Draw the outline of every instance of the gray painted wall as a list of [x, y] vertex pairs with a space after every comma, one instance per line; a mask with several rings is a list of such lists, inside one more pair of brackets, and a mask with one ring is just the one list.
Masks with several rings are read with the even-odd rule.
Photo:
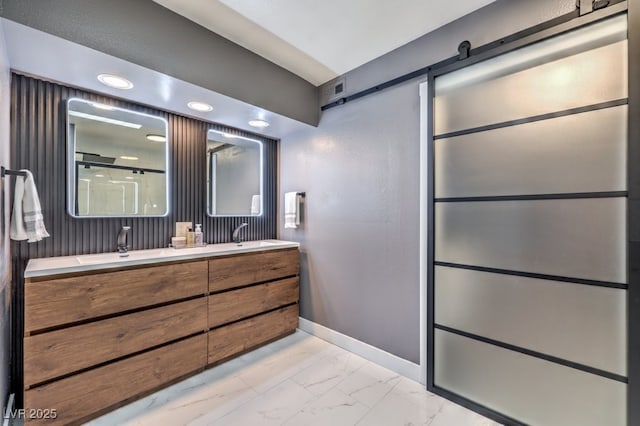
[[[2, 199], [0, 208], [5, 208], [0, 213], [2, 223], [0, 223], [0, 409], [4, 415], [9, 385], [9, 364], [10, 314], [9, 309], [11, 297], [11, 272], [9, 234], [9, 199], [11, 179], [6, 178], [1, 181], [2, 189], [0, 195]], [[8, 168], [9, 162], [9, 133], [10, 111], [10, 75], [2, 27], [0, 23], [0, 164]]]
[[[419, 147], [420, 142], [419, 83], [425, 79], [417, 79], [374, 95], [329, 110], [322, 114], [318, 128], [296, 133], [281, 140], [281, 204], [286, 191], [307, 191], [303, 226], [296, 230], [284, 230], [282, 219], [279, 225], [281, 238], [300, 242], [303, 259], [301, 275], [301, 316], [415, 363], [420, 359], [419, 288]], [[460, 41], [468, 40], [476, 47], [574, 10], [575, 0], [499, 0], [494, 3], [414, 41], [347, 74], [346, 79], [347, 95], [455, 55]]]
[[317, 88], [303, 79], [265, 59], [198, 25], [150, 0], [0, 0], [0, 13], [6, 18], [154, 70], [291, 118], [313, 125], [318, 121]]

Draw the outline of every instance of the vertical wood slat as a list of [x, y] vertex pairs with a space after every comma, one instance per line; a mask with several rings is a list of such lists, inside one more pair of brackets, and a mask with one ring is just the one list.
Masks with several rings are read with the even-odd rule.
[[[11, 128], [10, 167], [15, 169], [26, 168], [33, 172], [41, 201], [45, 224], [51, 236], [37, 243], [12, 242], [13, 281], [12, 340], [11, 385], [13, 389], [22, 389], [23, 282], [24, 269], [29, 258], [87, 254], [113, 251], [117, 234], [121, 226], [130, 224], [129, 243], [133, 250], [166, 247], [174, 231], [175, 221], [190, 221], [203, 224], [204, 240], [209, 243], [230, 242], [233, 228], [243, 222], [249, 222], [248, 239], [276, 239], [277, 170], [276, 157], [278, 142], [261, 136], [190, 118], [38, 79], [13, 73], [11, 81]], [[142, 112], [166, 118], [169, 124], [170, 185], [169, 215], [161, 218], [72, 218], [66, 212], [66, 99], [77, 97], [100, 103]], [[206, 133], [209, 128], [262, 140], [264, 147], [265, 175], [263, 188], [265, 213], [262, 217], [210, 217], [206, 215]], [[13, 191], [8, 199], [13, 203]]]

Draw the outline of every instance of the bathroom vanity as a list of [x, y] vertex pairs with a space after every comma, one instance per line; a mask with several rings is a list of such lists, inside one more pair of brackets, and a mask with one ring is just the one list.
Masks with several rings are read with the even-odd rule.
[[24, 407], [28, 422], [71, 424], [81, 423], [221, 362], [295, 331], [298, 321], [299, 252], [297, 243], [272, 240], [231, 244], [221, 244], [183, 250], [167, 249], [132, 251], [129, 257], [121, 258], [115, 253], [30, 260], [25, 272], [24, 345]]

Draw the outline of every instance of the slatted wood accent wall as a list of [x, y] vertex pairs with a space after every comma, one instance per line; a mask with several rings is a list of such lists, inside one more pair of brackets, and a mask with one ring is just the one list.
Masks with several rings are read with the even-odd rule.
[[[277, 158], [278, 142], [239, 130], [182, 116], [46, 81], [14, 73], [11, 84], [11, 169], [27, 168], [33, 172], [40, 197], [46, 226], [51, 236], [38, 243], [12, 242], [13, 277], [12, 338], [12, 389], [22, 388], [22, 366], [23, 273], [28, 259], [35, 258], [108, 252], [115, 249], [117, 234], [122, 225], [131, 225], [127, 242], [133, 250], [166, 247], [172, 236], [176, 220], [202, 223], [205, 241], [209, 243], [230, 242], [232, 229], [244, 221], [250, 225], [243, 232], [244, 238], [252, 240], [277, 238]], [[170, 166], [170, 211], [168, 217], [152, 218], [95, 218], [75, 219], [66, 212], [66, 100], [75, 97], [164, 117], [169, 122]], [[264, 142], [265, 167], [264, 192], [264, 215], [260, 217], [232, 217], [214, 218], [206, 216], [206, 131], [211, 128], [258, 139]]]

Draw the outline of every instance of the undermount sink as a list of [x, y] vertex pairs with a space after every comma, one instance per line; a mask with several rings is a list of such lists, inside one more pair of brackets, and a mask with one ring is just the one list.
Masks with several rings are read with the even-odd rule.
[[118, 252], [76, 256], [77, 262], [82, 265], [94, 265], [106, 263], [122, 262], [154, 258], [160, 256], [165, 256], [169, 255], [174, 251], [171, 249], [155, 249], [151, 250], [141, 250], [128, 252], [128, 256], [122, 257]]
[[81, 264], [94, 264], [106, 262], [113, 262], [118, 260], [118, 253], [106, 253], [102, 254], [90, 255], [76, 256], [77, 262]]
[[233, 243], [235, 246], [240, 247], [269, 247], [278, 244], [278, 242], [276, 241], [262, 240], [264, 241], [246, 241], [238, 243]]

